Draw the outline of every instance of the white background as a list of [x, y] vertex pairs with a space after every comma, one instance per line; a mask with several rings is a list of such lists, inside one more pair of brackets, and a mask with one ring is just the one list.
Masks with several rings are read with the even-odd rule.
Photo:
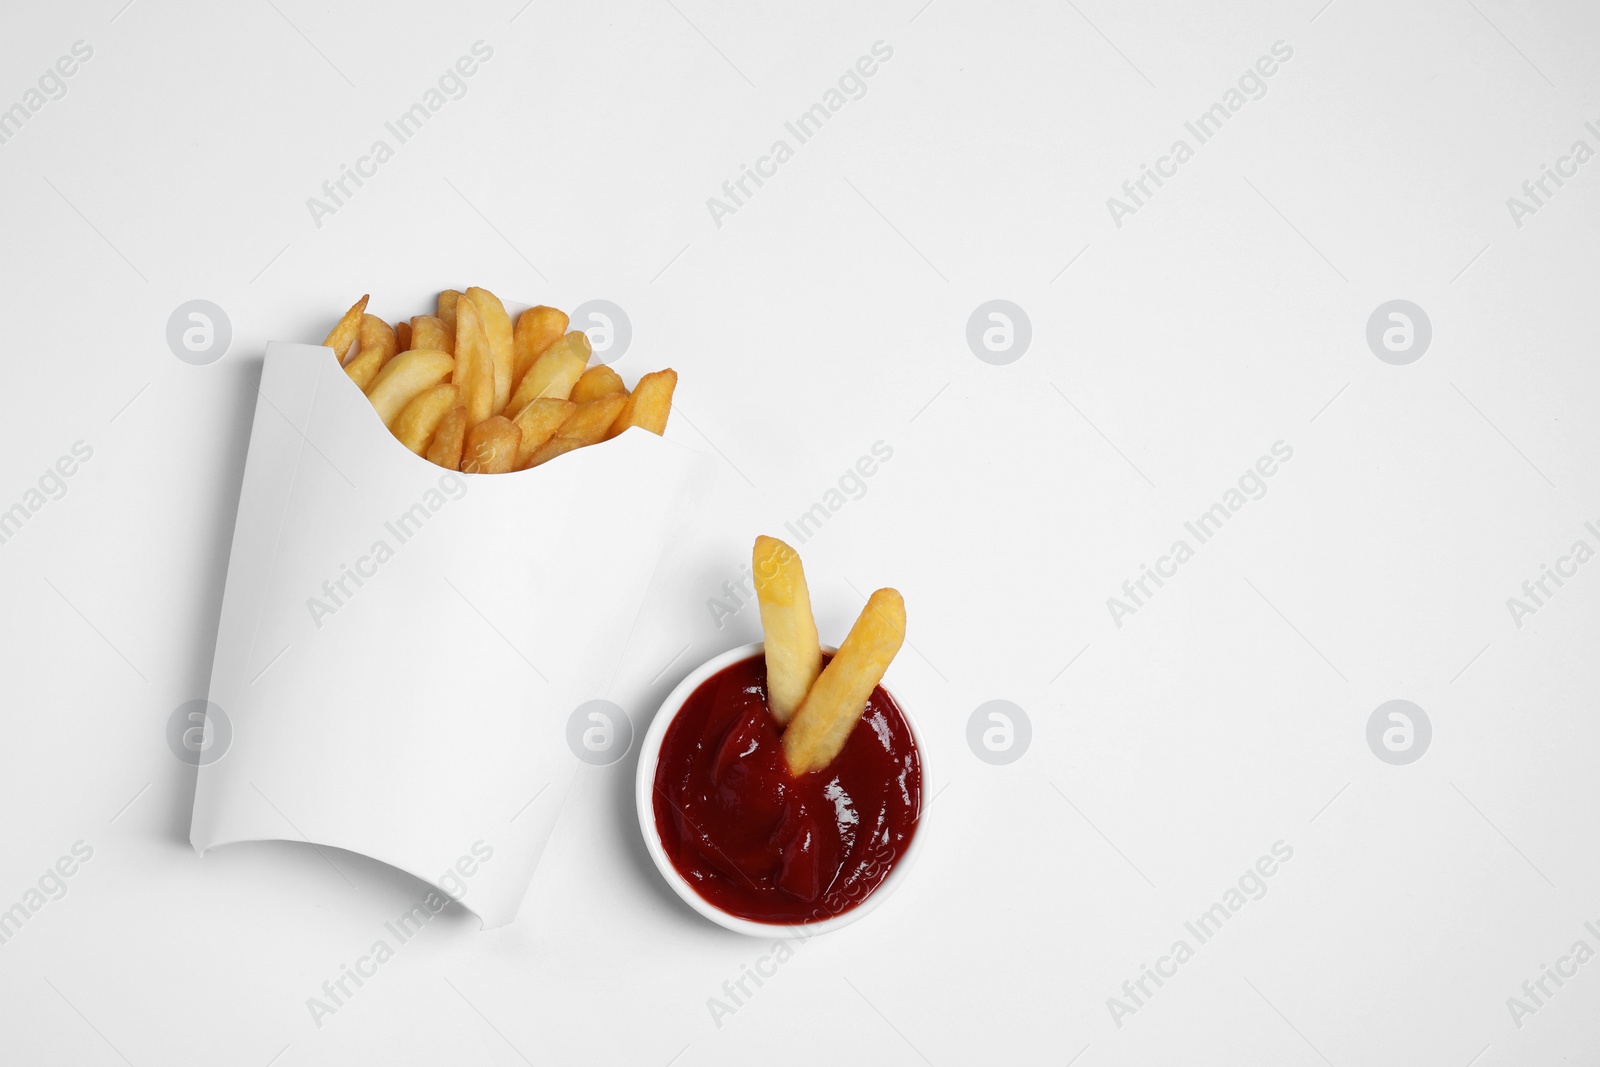
[[[80, 39], [94, 55], [0, 152], [5, 358], [0, 508], [11, 506], [80, 439], [94, 456], [0, 551], [4, 687], [2, 909], [81, 839], [94, 855], [0, 952], [0, 1059], [26, 1064], [667, 1063], [1534, 1064], [1590, 1055], [1600, 1034], [1600, 963], [1590, 962], [1518, 1027], [1506, 1002], [1600, 921], [1594, 659], [1600, 566], [1591, 563], [1518, 628], [1505, 602], [1600, 520], [1594, 320], [1600, 162], [1591, 162], [1518, 228], [1505, 202], [1600, 120], [1599, 10], [1579, 2], [1292, 3], [757, 5], [703, 3], [355, 5], [111, 2], [9, 9], [0, 38], [0, 107], [10, 106]], [[873, 586], [905, 592], [911, 637], [889, 680], [928, 734], [934, 803], [915, 877], [863, 923], [805, 945], [719, 1027], [707, 1002], [772, 948], [713, 928], [673, 898], [646, 859], [631, 809], [632, 760], [582, 769], [517, 925], [489, 932], [452, 907], [318, 1028], [306, 1004], [423, 892], [422, 884], [358, 857], [292, 844], [230, 846], [198, 858], [186, 841], [194, 777], [163, 739], [172, 709], [204, 694], [263, 344], [317, 340], [359, 293], [389, 320], [426, 312], [437, 289], [473, 283], [523, 302], [616, 301], [635, 326], [619, 371], [679, 370], [678, 411], [721, 465], [713, 498], [641, 617], [619, 699], [642, 728], [665, 691], [699, 661], [758, 634], [754, 610], [716, 628], [705, 603], [747, 564], [751, 539], [801, 515], [880, 439], [894, 458], [802, 548], [825, 639], [838, 640]], [[1115, 626], [1105, 604], [1280, 439], [1294, 457], [1140, 612]], [[1138, 213], [1114, 224], [1105, 203], [1281, 39], [1294, 56]], [[306, 204], [479, 39], [494, 58], [335, 214], [315, 225]], [[715, 225], [706, 203], [879, 40], [894, 57], [738, 211]], [[1114, 1022], [1107, 1004], [1280, 839], [1294, 858], [1135, 1014]], [[192, 367], [166, 347], [168, 314], [195, 297], [225, 308], [235, 337], [221, 362]], [[1367, 717], [1394, 697], [1425, 708], [1435, 736], [1420, 762], [1391, 767], [1367, 748]], [[1368, 315], [1395, 297], [1426, 309], [1433, 345], [1409, 367], [1379, 362], [1364, 340]], [[1034, 340], [1010, 366], [980, 362], [964, 340], [972, 309], [996, 297], [1026, 309]], [[991, 767], [967, 749], [967, 717], [992, 698], [1025, 708], [1034, 739], [1017, 763]]]

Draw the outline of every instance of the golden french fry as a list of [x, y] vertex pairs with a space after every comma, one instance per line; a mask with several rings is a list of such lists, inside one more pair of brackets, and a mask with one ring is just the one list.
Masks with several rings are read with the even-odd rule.
[[608, 395], [628, 392], [621, 377], [609, 367], [604, 365], [596, 365], [585, 370], [573, 387], [568, 399], [576, 403], [583, 403]]
[[457, 405], [458, 393], [456, 386], [450, 383], [441, 383], [425, 390], [413, 398], [399, 413], [392, 428], [395, 435], [406, 447], [419, 456], [424, 454], [444, 416]]
[[461, 470], [468, 473], [504, 473], [514, 469], [521, 436], [521, 431], [515, 423], [503, 416], [492, 416], [473, 426], [467, 432]]
[[516, 469], [521, 470], [528, 466], [534, 452], [555, 434], [576, 409], [577, 405], [570, 401], [553, 398], [537, 398], [524, 406], [514, 419], [522, 434], [518, 451]]
[[539, 397], [568, 398], [571, 390], [583, 373], [593, 349], [586, 335], [574, 330], [553, 343], [540, 355], [520, 381], [508, 405], [514, 414], [532, 400]]
[[376, 350], [368, 351], [364, 350], [344, 365], [343, 370], [354, 384], [364, 392], [368, 390], [382, 367], [383, 361], [381, 353]]
[[396, 417], [405, 406], [419, 394], [449, 377], [454, 367], [454, 360], [443, 351], [414, 349], [398, 355], [387, 363], [372, 383], [367, 394], [370, 401], [385, 425], [392, 425]]
[[677, 380], [676, 372], [670, 368], [645, 375], [640, 379], [614, 424], [607, 433], [607, 439], [617, 436], [632, 426], [638, 426], [658, 435], [663, 435], [670, 414], [672, 397]]
[[456, 302], [456, 359], [454, 381], [460, 391], [461, 402], [467, 407], [469, 429], [493, 415], [494, 391], [494, 364], [481, 319], [472, 300]]
[[398, 340], [395, 330], [384, 320], [374, 315], [364, 313], [360, 328], [360, 349], [358, 355], [364, 355], [373, 350], [380, 351], [382, 358], [384, 364], [399, 351]]
[[488, 290], [471, 286], [463, 294], [473, 303], [483, 327], [493, 362], [494, 399], [493, 414], [501, 413], [509, 401], [513, 384], [513, 329], [511, 321], [500, 299]]
[[324, 340], [323, 345], [332, 348], [337, 359], [342, 363], [359, 335], [363, 315], [371, 294], [361, 297], [344, 315]]
[[843, 748], [863, 712], [867, 702], [905, 638], [905, 610], [902, 595], [894, 589], [878, 589], [871, 596], [837, 652], [818, 677], [782, 736], [786, 763], [795, 776], [828, 766]]
[[534, 451], [528, 463], [530, 467], [537, 466], [569, 451], [600, 442], [626, 401], [625, 394], [613, 394], [576, 406], [573, 412], [550, 439]]
[[465, 406], [457, 404], [445, 414], [438, 425], [432, 443], [428, 448], [425, 457], [428, 461], [453, 471], [460, 469], [465, 440], [467, 416]]
[[395, 329], [397, 339], [398, 351], [409, 350], [412, 346], [412, 328], [409, 322], [402, 320], [396, 324]]
[[367, 314], [362, 317], [359, 330], [360, 344], [356, 356], [343, 365], [347, 376], [360, 388], [365, 391], [397, 350], [397, 340], [393, 329], [383, 320], [371, 314]]
[[455, 333], [453, 327], [447, 329], [443, 321], [434, 316], [423, 315], [413, 317], [410, 322], [413, 341], [411, 347], [419, 349], [431, 349], [444, 351], [453, 355], [455, 346]]
[[440, 319], [453, 337], [455, 332], [457, 320], [456, 309], [461, 292], [453, 290], [440, 291], [437, 303], [436, 317]]
[[552, 344], [566, 333], [569, 320], [565, 313], [557, 309], [545, 306], [535, 306], [524, 311], [516, 322], [513, 341], [513, 387], [520, 382], [537, 358]]
[[760, 609], [764, 637], [769, 709], [779, 724], [787, 724], [793, 718], [822, 669], [820, 645], [803, 568], [798, 553], [783, 541], [767, 536], [757, 536], [753, 551], [753, 578]]

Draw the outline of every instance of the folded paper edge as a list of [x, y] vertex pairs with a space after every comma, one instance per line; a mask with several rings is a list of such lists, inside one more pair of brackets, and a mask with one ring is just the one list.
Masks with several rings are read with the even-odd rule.
[[488, 915], [462, 898], [454, 896], [432, 879], [402, 865], [373, 856], [369, 853], [332, 842], [276, 836], [243, 836], [223, 841], [211, 841], [203, 847], [191, 839], [191, 844], [201, 858], [214, 849], [240, 844], [282, 842], [307, 845], [315, 849], [324, 847], [335, 848], [383, 865], [411, 876], [439, 893], [448, 901], [458, 904], [479, 920], [479, 931], [507, 925], [515, 921], [526, 891], [517, 900], [509, 915], [502, 917]]

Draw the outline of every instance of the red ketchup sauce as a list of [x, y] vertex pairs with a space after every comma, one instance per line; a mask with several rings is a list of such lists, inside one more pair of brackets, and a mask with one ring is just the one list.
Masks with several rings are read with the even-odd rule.
[[780, 727], [767, 708], [765, 656], [758, 654], [713, 674], [694, 691], [665, 731], [654, 782], [654, 813], [660, 837], [675, 868], [704, 899], [732, 915], [759, 922], [798, 924], [831, 918], [857, 906], [883, 881], [911, 843], [920, 817], [922, 786], [921, 758], [904, 715], [883, 688], [875, 688], [845, 747], [829, 766], [796, 778], [784, 762]]

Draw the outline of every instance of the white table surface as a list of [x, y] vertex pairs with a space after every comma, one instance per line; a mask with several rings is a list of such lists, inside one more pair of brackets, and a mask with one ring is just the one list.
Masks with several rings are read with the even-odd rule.
[[[1583, 1061], [1600, 1038], [1600, 964], [1569, 957], [1576, 941], [1600, 951], [1595, 643], [1600, 563], [1586, 563], [1520, 621], [1506, 602], [1600, 523], [1594, 311], [1600, 162], [1587, 162], [1518, 223], [1506, 201], [1582, 141], [1600, 150], [1599, 8], [1567, 2], [1068, 4], [715, 5], [693, 0], [605, 5], [105, 2], [8, 10], [0, 40], [0, 106], [41, 104], [0, 148], [5, 380], [0, 510], [12, 507], [79, 441], [93, 454], [0, 548], [5, 742], [0, 748], [0, 905], [31, 912], [0, 949], [0, 1060], [22, 1064], [619, 1063], [1537, 1064]], [[752, 537], [798, 518], [879, 440], [894, 456], [802, 548], [825, 638], [838, 639], [873, 586], [904, 590], [912, 628], [890, 680], [927, 732], [934, 803], [914, 878], [866, 922], [804, 945], [729, 1016], [710, 1003], [773, 948], [713, 928], [672, 897], [644, 854], [631, 808], [632, 758], [581, 772], [517, 924], [489, 932], [452, 906], [318, 1026], [306, 1005], [424, 892], [421, 883], [357, 856], [284, 843], [194, 852], [186, 841], [194, 773], [164, 741], [174, 708], [204, 695], [261, 354], [268, 339], [316, 340], [359, 293], [390, 320], [427, 311], [436, 289], [476, 284], [525, 302], [615, 301], [634, 325], [624, 376], [671, 364], [681, 373], [678, 414], [718, 456], [719, 484], [638, 624], [620, 699], [641, 730], [661, 696], [696, 663], [759, 633], [752, 609], [716, 626], [705, 603], [745, 566]], [[1120, 627], [1106, 606], [1279, 440], [1293, 458]], [[1293, 56], [1120, 227], [1106, 204], [1280, 40]], [[493, 56], [334, 213], [314, 220], [307, 204], [479, 40]], [[191, 366], [166, 345], [168, 315], [192, 298], [224, 308], [234, 336], [220, 361]], [[1434, 736], [1420, 761], [1391, 766], [1368, 748], [1367, 719], [1392, 698], [1424, 708]], [[1026, 310], [1032, 345], [1007, 366], [978, 360], [964, 337], [972, 310], [994, 298]], [[1365, 341], [1368, 316], [1394, 298], [1425, 309], [1432, 345], [1408, 366], [1380, 361]], [[1020, 760], [991, 766], [967, 747], [968, 716], [995, 698], [1024, 708], [1033, 738]], [[1293, 854], [1205, 945], [1185, 930], [1280, 840]], [[880, 40], [893, 54], [806, 144], [785, 130]], [[784, 137], [795, 151], [734, 213], [715, 219], [706, 202]], [[1129, 1015], [1108, 1004], [1182, 938], [1196, 951]], [[29, 890], [78, 842], [93, 855], [33, 910]], [[91, 50], [53, 100], [26, 94], [80, 40]], [[1530, 1000], [1545, 965], [1577, 972]]]

